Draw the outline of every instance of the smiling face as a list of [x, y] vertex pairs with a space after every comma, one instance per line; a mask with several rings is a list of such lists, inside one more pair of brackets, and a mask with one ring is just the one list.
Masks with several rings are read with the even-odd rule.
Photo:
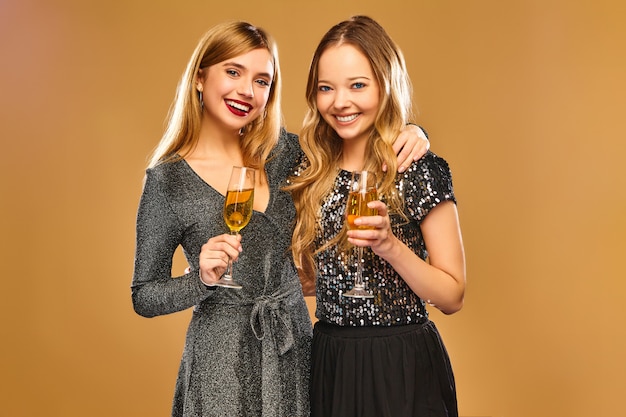
[[204, 107], [203, 118], [213, 125], [222, 127], [229, 130], [238, 130], [262, 115], [269, 98], [274, 70], [271, 55], [267, 49], [255, 49], [247, 53], [232, 58], [200, 70], [198, 77], [198, 82], [201, 89]]
[[375, 121], [380, 101], [380, 89], [372, 68], [367, 58], [360, 50], [349, 44], [342, 44], [338, 46], [331, 46], [322, 53], [319, 60], [316, 100], [318, 111], [323, 118], [337, 133], [341, 138], [345, 140], [366, 142]]

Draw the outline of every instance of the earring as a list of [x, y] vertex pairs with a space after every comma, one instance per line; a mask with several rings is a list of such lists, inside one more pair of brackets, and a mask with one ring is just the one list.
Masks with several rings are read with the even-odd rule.
[[198, 94], [198, 98], [200, 105], [201, 110], [203, 107], [203, 98], [202, 93], [203, 89], [201, 84], [199, 84], [197, 88]]

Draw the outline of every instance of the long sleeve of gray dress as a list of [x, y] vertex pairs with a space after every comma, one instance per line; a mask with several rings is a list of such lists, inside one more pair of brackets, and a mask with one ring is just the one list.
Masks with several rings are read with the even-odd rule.
[[166, 179], [162, 178], [163, 170], [147, 170], [143, 192], [140, 202], [137, 217], [135, 270], [132, 287], [132, 300], [136, 313], [146, 317], [150, 317], [172, 313], [192, 307], [208, 296], [211, 290], [200, 281], [197, 271], [197, 260], [188, 259], [194, 267], [190, 273], [173, 279], [171, 273], [173, 255], [178, 246], [182, 242], [184, 230], [181, 223], [165, 195], [162, 184]]

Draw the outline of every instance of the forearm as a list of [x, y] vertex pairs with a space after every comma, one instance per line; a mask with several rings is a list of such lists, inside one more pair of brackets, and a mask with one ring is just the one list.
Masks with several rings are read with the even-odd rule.
[[156, 279], [141, 280], [140, 278], [136, 277], [131, 288], [133, 307], [137, 314], [146, 317], [153, 317], [168, 314], [187, 309], [197, 304], [209, 295], [211, 290], [206, 287], [199, 279], [197, 271], [192, 271], [184, 276], [175, 278], [171, 277], [164, 277]]
[[423, 260], [406, 245], [394, 236], [390, 249], [379, 255], [388, 262], [414, 292], [423, 300], [435, 306], [446, 314], [451, 314], [461, 309], [463, 305], [465, 282], [464, 273], [460, 272], [461, 268], [454, 272], [451, 267], [449, 271], [434, 266]]
[[176, 213], [171, 209], [171, 205], [160, 188], [160, 183], [154, 175], [148, 175], [138, 210], [136, 229], [136, 242], [135, 261], [131, 289], [132, 300], [135, 311], [142, 316], [151, 317], [167, 314], [186, 309], [196, 304], [208, 293], [199, 279], [196, 263], [194, 271], [177, 278], [171, 276], [174, 253], [183, 240], [184, 227], [178, 220]]

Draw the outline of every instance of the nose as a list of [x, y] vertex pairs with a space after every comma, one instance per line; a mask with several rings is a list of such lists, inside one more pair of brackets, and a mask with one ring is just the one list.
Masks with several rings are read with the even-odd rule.
[[336, 89], [335, 92], [333, 104], [336, 108], [344, 108], [349, 106], [351, 98], [350, 93], [350, 92], [345, 89], [341, 88], [340, 89]]
[[242, 78], [240, 83], [239, 84], [237, 89], [237, 93], [245, 97], [249, 98], [253, 98], [254, 96], [253, 81], [249, 79], [243, 78]]

